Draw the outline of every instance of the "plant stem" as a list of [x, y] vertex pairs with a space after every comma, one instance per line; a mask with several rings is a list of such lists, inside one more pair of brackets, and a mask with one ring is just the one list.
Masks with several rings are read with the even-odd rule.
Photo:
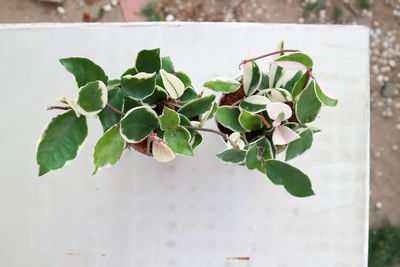
[[233, 103], [231, 106], [236, 106], [240, 104], [245, 98], [246, 100], [246, 97], [244, 97], [240, 99]]
[[302, 89], [303, 90], [305, 89], [311, 77], [314, 79], [315, 79], [313, 75], [312, 74], [312, 69], [311, 67], [308, 71], [308, 75], [305, 83]]
[[243, 60], [239, 65], [239, 69], [241, 69], [241, 66], [250, 62], [255, 61], [262, 58], [268, 57], [274, 55], [283, 53], [288, 52], [299, 52], [299, 50], [287, 49], [283, 50], [277, 51], [260, 56], [254, 58]]
[[56, 109], [61, 110], [69, 110], [72, 108], [70, 107], [56, 106], [51, 106], [47, 107], [47, 110], [52, 110]]
[[241, 133], [241, 136], [247, 146], [249, 145], [249, 142], [248, 141], [245, 133]]
[[126, 113], [122, 112], [115, 108], [111, 105], [108, 103], [106, 104], [108, 108], [109, 108], [114, 112], [120, 115], [124, 116], [125, 114]]
[[191, 126], [187, 126], [183, 125], [181, 126], [187, 129], [193, 129], [193, 130], [209, 132], [217, 134], [221, 136], [227, 141], [229, 142], [234, 149], [240, 151], [240, 147], [231, 140], [228, 135], [221, 132], [217, 130], [207, 128], [203, 128]]
[[271, 128], [271, 125], [266, 119], [261, 112], [260, 114], [259, 112], [259, 115], [264, 125], [268, 127], [266, 128]]

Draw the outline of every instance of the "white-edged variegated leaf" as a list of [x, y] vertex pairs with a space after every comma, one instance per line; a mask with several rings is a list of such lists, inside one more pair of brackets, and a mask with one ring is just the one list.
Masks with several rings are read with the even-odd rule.
[[102, 81], [93, 81], [95, 82], [90, 82], [80, 88], [77, 99], [76, 103], [76, 107], [79, 112], [80, 113], [86, 116], [95, 116], [104, 109], [106, 105], [108, 100], [108, 96], [107, 87]]
[[276, 64], [282, 67], [287, 69], [298, 70], [305, 70], [309, 69], [313, 67], [313, 62], [311, 58], [307, 55], [303, 53], [293, 53], [291, 54], [282, 56], [274, 60], [273, 64]]
[[[272, 64], [270, 65], [269, 78], [269, 88], [273, 88], [275, 83], [278, 67], [277, 65]], [[284, 49], [284, 41], [280, 41], [276, 49], [276, 51], [280, 51]], [[279, 58], [280, 55], [283, 55], [283, 53], [274, 55], [271, 57], [272, 61], [273, 61], [278, 58]], [[282, 69], [281, 71], [283, 72], [282, 75], [284, 75], [284, 70]]]
[[277, 82], [275, 86], [277, 88], [284, 88], [284, 86], [298, 73], [295, 71], [286, 71], [282, 76]]
[[[238, 132], [233, 132], [229, 137], [229, 139], [241, 149], [241, 150], [244, 149], [245, 145], [244, 141], [241, 138], [241, 134]], [[233, 148], [230, 142], [228, 140], [226, 143], [228, 149]]]
[[239, 122], [240, 111], [239, 107], [225, 106], [220, 106], [217, 111], [215, 117], [218, 122], [223, 126], [230, 129], [230, 130], [239, 132], [243, 132], [244, 130], [241, 126]]
[[303, 124], [308, 123], [314, 121], [317, 117], [322, 105], [320, 101], [317, 96], [315, 88], [316, 86], [315, 81], [312, 81], [300, 94], [296, 102], [295, 107], [296, 112], [295, 113], [297, 118], [299, 122]]
[[173, 152], [170, 147], [161, 141], [153, 141], [152, 144], [152, 152], [153, 156], [157, 161], [162, 162], [168, 162], [173, 160], [174, 158], [175, 160], [175, 156]]
[[205, 116], [202, 119], [200, 125], [203, 125], [206, 121], [211, 119], [214, 118], [215, 114], [216, 113], [218, 108], [218, 104], [215, 102], [213, 102], [212, 106]]
[[233, 92], [237, 91], [240, 87], [240, 83], [234, 79], [232, 78], [221, 77], [217, 77], [203, 84], [203, 86], [216, 92], [230, 93]]
[[267, 103], [268, 105], [271, 101], [265, 96], [261, 95], [252, 95], [243, 100], [240, 104], [240, 108], [241, 108], [251, 113], [257, 113], [262, 111], [266, 109]]
[[322, 103], [322, 104], [333, 107], [337, 105], [338, 103], [338, 98], [325, 88], [320, 82], [316, 82], [316, 94], [318, 98]]
[[269, 98], [272, 102], [290, 102], [293, 100], [292, 96], [287, 90], [279, 88], [269, 88], [271, 89], [266, 89], [259, 92], [258, 95], [265, 96]]
[[258, 65], [253, 61], [249, 62], [244, 65], [243, 84], [243, 88], [246, 95], [249, 96], [253, 94], [258, 88], [261, 83], [262, 78], [262, 74], [260, 69]]
[[150, 73], [140, 72], [133, 76], [129, 74], [122, 77], [121, 82], [121, 88], [124, 94], [128, 97], [135, 100], [142, 100], [152, 95], [155, 89], [156, 81], [156, 72]]
[[276, 160], [267, 160], [265, 163], [265, 167], [266, 173], [268, 177], [274, 184], [279, 185], [283, 185], [286, 190], [292, 195], [298, 197], [307, 197], [316, 194], [313, 192], [311, 182], [308, 176], [298, 169], [286, 163]]
[[289, 143], [286, 151], [285, 160], [286, 161], [290, 160], [302, 154], [306, 151], [311, 148], [313, 141], [313, 133], [311, 129], [307, 128], [300, 132], [299, 134], [300, 138], [294, 141]]
[[262, 120], [260, 116], [250, 113], [243, 109], [240, 109], [240, 111], [239, 122], [242, 128], [249, 132], [257, 130], [261, 128], [262, 128]]
[[146, 138], [152, 132], [159, 126], [159, 119], [157, 113], [148, 106], [141, 106], [130, 109], [120, 121], [120, 129], [121, 135], [127, 142], [131, 143], [135, 143], [140, 142]]
[[231, 148], [223, 151], [217, 154], [217, 157], [227, 163], [240, 164], [244, 162], [245, 160], [247, 150], [241, 150], [239, 151], [235, 149]]
[[100, 169], [113, 165], [118, 161], [123, 151], [125, 144], [125, 142], [120, 133], [118, 126], [114, 126], [108, 130], [100, 139], [96, 144], [93, 155], [95, 168], [93, 175]]
[[170, 96], [171, 98], [176, 99], [180, 97], [184, 93], [185, 87], [183, 83], [179, 78], [174, 75], [169, 73], [162, 69], [161, 68], [160, 72], [163, 84], [164, 84], [166, 90]]
[[58, 169], [64, 166], [65, 163], [73, 159], [77, 156], [82, 145], [88, 134], [87, 121], [85, 115], [78, 118], [76, 116], [72, 110], [70, 110], [53, 118], [48, 125], [41, 136], [36, 151], [36, 159], [39, 166], [39, 176], [41, 176], [52, 170]]

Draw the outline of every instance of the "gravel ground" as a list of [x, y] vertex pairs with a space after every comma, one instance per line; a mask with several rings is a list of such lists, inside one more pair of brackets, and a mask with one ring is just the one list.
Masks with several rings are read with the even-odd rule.
[[[316, 12], [312, 12], [308, 15], [303, 14], [303, 6], [309, 2], [317, 1], [287, 0], [161, 0], [158, 5], [163, 19], [170, 21], [174, 20], [185, 21], [235, 21], [285, 23], [329, 23], [362, 24], [371, 27], [371, 214], [370, 221], [371, 225], [379, 225], [388, 220], [395, 225], [400, 225], [400, 166], [399, 162], [400, 154], [400, 47], [400, 0], [375, 0], [371, 10], [363, 10], [357, 7], [356, 0], [326, 0], [324, 6]], [[63, 5], [44, 3], [40, 3], [36, 0], [0, 0], [0, 23], [60, 22], [76, 22], [97, 20], [100, 8], [107, 10], [99, 21], [105, 22], [116, 21], [124, 21], [120, 6], [111, 0], [65, 0]]]

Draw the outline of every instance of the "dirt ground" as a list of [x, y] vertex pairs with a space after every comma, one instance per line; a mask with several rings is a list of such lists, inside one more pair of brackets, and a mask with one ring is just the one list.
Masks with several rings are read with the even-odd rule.
[[[394, 225], [400, 225], [400, 97], [399, 93], [400, 85], [400, 18], [400, 0], [375, 0], [373, 6], [370, 11], [362, 10], [356, 6], [356, 1], [326, 0], [323, 9], [304, 17], [302, 4], [313, 1], [290, 0], [161, 0], [158, 4], [162, 19], [170, 20], [191, 21], [235, 21], [281, 23], [334, 23], [335, 5], [343, 11], [341, 23], [350, 24], [362, 24], [371, 27], [371, 179], [371, 207], [370, 224], [375, 226], [384, 223], [387, 219]], [[111, 2], [110, 0], [64, 0], [63, 7], [65, 11], [63, 15], [56, 10], [59, 5], [40, 2], [36, 0], [0, 0], [0, 23], [62, 22], [81, 22], [96, 18], [101, 7]], [[124, 21], [121, 5], [117, 4], [99, 20], [103, 22], [118, 21]], [[382, 89], [386, 81], [385, 97], [382, 96]]]

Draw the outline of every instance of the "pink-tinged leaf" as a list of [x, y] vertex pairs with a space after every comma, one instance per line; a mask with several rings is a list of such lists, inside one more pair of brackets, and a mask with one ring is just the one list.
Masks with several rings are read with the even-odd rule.
[[289, 128], [285, 126], [280, 126], [276, 127], [273, 133], [272, 140], [275, 145], [285, 145], [295, 140], [300, 138], [300, 136], [295, 132]]
[[155, 159], [160, 162], [168, 162], [176, 158], [172, 150], [164, 143], [160, 141], [153, 141], [152, 144], [152, 152]]
[[307, 67], [302, 64], [298, 62], [292, 61], [275, 61], [270, 63], [281, 67], [285, 69], [294, 70], [298, 70], [296, 71], [303, 70], [307, 70]]
[[281, 125], [281, 121], [277, 120], [274, 120], [272, 124], [273, 127], [279, 127], [277, 126]]
[[[281, 121], [289, 119], [292, 115], [292, 111], [290, 107], [286, 104], [279, 102], [272, 102], [274, 103], [269, 103], [267, 106], [267, 112], [269, 116], [272, 120], [277, 120]], [[280, 117], [280, 114], [283, 113], [283, 117]]]
[[334, 95], [325, 87], [319, 82], [316, 83], [316, 88], [315, 88], [318, 99], [325, 105], [330, 106], [336, 106], [338, 102], [338, 98]]

